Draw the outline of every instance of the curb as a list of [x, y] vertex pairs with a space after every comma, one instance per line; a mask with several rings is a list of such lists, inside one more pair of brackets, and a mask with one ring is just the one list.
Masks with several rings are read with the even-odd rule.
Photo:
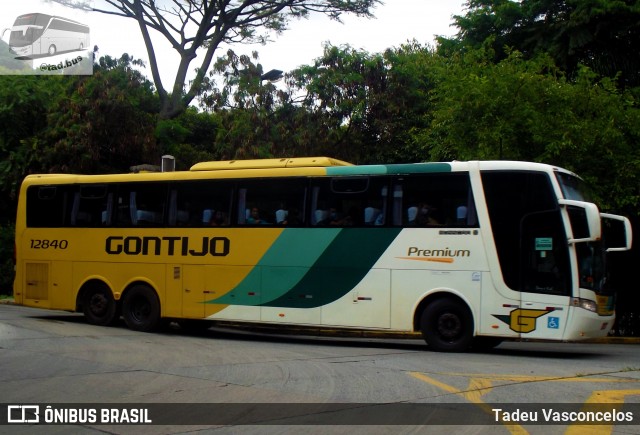
[[[271, 333], [283, 335], [306, 335], [321, 336], [325, 337], [329, 336], [347, 338], [375, 338], [398, 339], [422, 339], [421, 333], [417, 332], [366, 331], [360, 330], [320, 328], [315, 328], [311, 327], [307, 328], [284, 327], [276, 325], [245, 324], [228, 321], [215, 321], [215, 326], [226, 327], [237, 330], [241, 330], [262, 333]], [[580, 341], [576, 341], [573, 343], [630, 344], [640, 344], [640, 337], [618, 337], [612, 336]], [[16, 305], [14, 298], [8, 298], [4, 299], [0, 299], [0, 304], [12, 305]], [[529, 341], [533, 342], [538, 340], [517, 339], [513, 340], [508, 339], [504, 341]]]

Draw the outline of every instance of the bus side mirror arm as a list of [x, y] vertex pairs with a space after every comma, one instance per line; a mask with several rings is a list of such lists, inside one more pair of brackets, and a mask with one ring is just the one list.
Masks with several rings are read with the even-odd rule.
[[623, 222], [625, 231], [625, 246], [618, 248], [608, 248], [605, 252], [618, 252], [627, 251], [631, 249], [632, 243], [632, 228], [629, 219], [623, 216], [610, 214], [606, 213], [601, 213], [600, 216], [604, 219], [608, 219], [615, 220]]
[[602, 238], [602, 232], [601, 217], [598, 208], [595, 204], [587, 202], [563, 199], [559, 199], [558, 202], [561, 207], [574, 207], [583, 210], [585, 214], [586, 224], [589, 233], [588, 237], [579, 239], [571, 238], [567, 239], [569, 244], [598, 241]]

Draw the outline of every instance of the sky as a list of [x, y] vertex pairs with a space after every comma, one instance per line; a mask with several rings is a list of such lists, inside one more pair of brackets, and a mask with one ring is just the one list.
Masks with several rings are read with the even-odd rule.
[[[292, 22], [288, 30], [280, 35], [274, 35], [271, 42], [263, 46], [236, 45], [232, 47], [237, 54], [249, 54], [254, 50], [259, 51], [259, 60], [264, 70], [277, 69], [287, 72], [301, 65], [312, 64], [315, 59], [321, 57], [325, 41], [337, 46], [346, 44], [375, 54], [388, 48], [395, 47], [414, 39], [422, 44], [432, 44], [436, 35], [452, 36], [457, 30], [451, 26], [453, 15], [462, 15], [465, 1], [457, 0], [386, 0], [385, 4], [377, 6], [373, 11], [376, 18], [370, 19], [344, 14], [342, 25], [319, 14], [312, 15], [309, 19]], [[58, 15], [90, 25], [91, 46], [98, 45], [100, 56], [107, 55], [114, 57], [127, 53], [138, 59], [147, 60], [146, 50], [137, 24], [135, 20], [92, 12], [85, 12], [69, 9], [46, 0], [3, 0], [0, 18], [0, 30], [11, 27], [15, 18], [24, 13], [40, 12]], [[171, 88], [179, 60], [176, 53], [161, 36], [153, 37], [165, 89]], [[94, 8], [104, 4], [101, 0], [93, 0]], [[192, 70], [200, 63], [197, 57], [190, 66]], [[226, 48], [221, 48], [216, 55], [224, 55]], [[148, 67], [145, 72], [150, 78], [150, 72]], [[8, 33], [3, 39], [8, 40]]]

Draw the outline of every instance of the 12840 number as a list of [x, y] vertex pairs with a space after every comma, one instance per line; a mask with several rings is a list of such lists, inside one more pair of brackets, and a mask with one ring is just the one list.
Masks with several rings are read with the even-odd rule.
[[63, 239], [61, 240], [37, 239], [30, 239], [31, 244], [30, 245], [31, 249], [63, 249], [61, 250], [67, 249], [68, 245], [68, 241]]

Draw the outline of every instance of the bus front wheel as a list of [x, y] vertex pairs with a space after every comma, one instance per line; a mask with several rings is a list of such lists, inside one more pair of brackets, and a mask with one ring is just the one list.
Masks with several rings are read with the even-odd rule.
[[94, 286], [85, 290], [82, 303], [83, 312], [88, 322], [95, 325], [106, 326], [110, 325], [116, 320], [117, 306], [116, 302], [113, 297], [110, 290], [104, 286]]
[[472, 316], [467, 306], [460, 302], [449, 298], [443, 298], [434, 301], [428, 304], [423, 313], [420, 322], [420, 327], [423, 337], [431, 349], [438, 351], [443, 351], [458, 352], [467, 350], [471, 345], [473, 338], [473, 321]]
[[125, 322], [130, 329], [138, 331], [148, 332], [156, 329], [159, 324], [160, 318], [160, 304], [157, 296], [154, 290], [145, 285], [135, 285], [126, 292], [122, 304], [122, 314]]

